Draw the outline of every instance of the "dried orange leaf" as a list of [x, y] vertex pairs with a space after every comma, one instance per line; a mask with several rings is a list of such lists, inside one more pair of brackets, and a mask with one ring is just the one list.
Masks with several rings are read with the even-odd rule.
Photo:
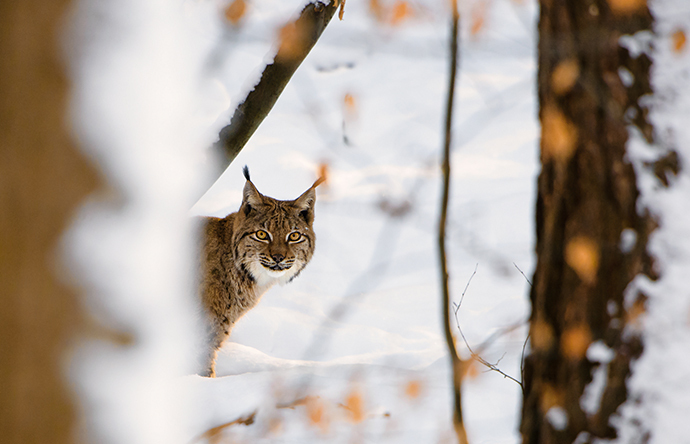
[[561, 62], [556, 66], [551, 75], [551, 84], [553, 89], [556, 94], [561, 95], [570, 91], [575, 84], [580, 74], [579, 65], [575, 59], [568, 59]]
[[639, 324], [640, 319], [642, 315], [646, 312], [645, 299], [643, 298], [638, 298], [631, 307], [626, 310], [625, 316], [626, 324], [631, 325]]
[[343, 20], [344, 13], [344, 9], [346, 0], [340, 0], [339, 7], [340, 7], [338, 16], [341, 21]]
[[329, 422], [325, 410], [325, 406], [323, 402], [320, 398], [316, 397], [310, 397], [306, 399], [306, 410], [307, 416], [311, 424], [319, 427], [323, 432], [327, 431], [329, 427]]
[[613, 13], [619, 15], [630, 15], [642, 10], [642, 9], [646, 7], [646, 0], [608, 0], [609, 5]]
[[577, 141], [577, 131], [575, 127], [559, 109], [552, 105], [546, 105], [542, 111], [542, 144], [543, 154], [546, 159], [553, 159], [559, 162], [564, 162], [570, 159], [575, 150]]
[[674, 52], [678, 53], [682, 52], [686, 45], [687, 41], [685, 32], [682, 30], [676, 30], [672, 35], [672, 45]]
[[480, 31], [484, 28], [486, 21], [487, 11], [486, 2], [483, 1], [477, 4], [471, 11], [471, 20], [470, 35], [474, 36], [478, 35]]
[[412, 9], [408, 3], [402, 0], [398, 0], [394, 5], [392, 9], [391, 17], [390, 22], [393, 25], [398, 25], [405, 20], [412, 16]]
[[540, 398], [540, 405], [542, 412], [546, 412], [554, 407], [561, 406], [565, 405], [565, 396], [563, 392], [549, 384], [545, 384], [545, 385], [541, 391]]
[[468, 379], [474, 379], [478, 377], [480, 375], [480, 371], [476, 361], [474, 360], [469, 361], [471, 362], [466, 363], [465, 368], [465, 372], [464, 377]]
[[590, 330], [587, 325], [583, 324], [566, 329], [561, 338], [561, 353], [567, 358], [573, 360], [579, 360], [584, 358], [588, 348], [592, 341], [592, 338]]
[[283, 419], [278, 416], [272, 416], [268, 421], [268, 430], [269, 434], [274, 435], [278, 435], [284, 432], [284, 428]]
[[554, 340], [554, 333], [552, 327], [545, 321], [538, 319], [532, 323], [531, 327], [530, 336], [531, 346], [538, 351], [547, 351], [553, 346]]
[[247, 5], [245, 0], [235, 0], [225, 8], [225, 17], [232, 25], [237, 25], [244, 16], [247, 9]]
[[359, 390], [355, 389], [347, 396], [345, 403], [345, 407], [349, 414], [350, 419], [355, 423], [361, 422], [364, 418], [364, 403], [362, 394]]
[[374, 17], [377, 21], [381, 23], [385, 21], [385, 8], [381, 5], [380, 0], [369, 0], [369, 11]]
[[280, 45], [278, 53], [278, 57], [289, 59], [297, 59], [304, 52], [307, 46], [307, 38], [304, 26], [299, 25], [295, 22], [289, 22], [279, 30]]
[[324, 162], [323, 162], [319, 164], [318, 171], [318, 177], [323, 179], [322, 183], [326, 186], [328, 186], [329, 172], [329, 167], [328, 163]]
[[576, 236], [567, 243], [565, 251], [565, 258], [566, 262], [577, 274], [580, 279], [586, 283], [591, 284], [595, 282], [599, 266], [599, 252], [598, 245], [590, 238], [583, 236]]
[[351, 93], [346, 93], [343, 99], [344, 110], [345, 112], [345, 117], [350, 120], [357, 118], [357, 106], [355, 97]]
[[422, 390], [422, 385], [420, 381], [416, 380], [411, 380], [406, 384], [405, 389], [405, 396], [411, 399], [416, 399], [420, 397]]

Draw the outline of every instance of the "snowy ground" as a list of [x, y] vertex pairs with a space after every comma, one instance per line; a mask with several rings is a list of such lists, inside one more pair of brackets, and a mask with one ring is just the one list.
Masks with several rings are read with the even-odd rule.
[[[435, 238], [440, 190], [439, 158], [447, 73], [448, 14], [443, 2], [411, 2], [415, 14], [397, 26], [376, 23], [363, 2], [348, 2], [344, 22], [334, 20], [243, 152], [192, 210], [193, 214], [223, 216], [238, 209], [243, 179], [240, 169], [247, 164], [260, 192], [279, 199], [293, 199], [312, 183], [321, 164], [327, 166], [328, 182], [319, 188], [315, 227], [318, 238], [315, 257], [299, 278], [287, 286], [270, 290], [258, 307], [239, 321], [228, 344], [221, 350], [216, 381], [190, 375], [184, 382], [194, 389], [201, 414], [191, 430], [192, 437], [258, 410], [253, 426], [230, 426], [219, 435], [242, 442], [442, 442], [450, 436], [450, 378], [442, 331]], [[454, 131], [453, 178], [449, 243], [453, 297], [456, 302], [478, 266], [459, 313], [464, 333], [474, 346], [497, 331], [525, 321], [528, 284], [515, 265], [529, 275], [532, 269], [532, 227], [537, 135], [534, 95], [534, 4], [504, 0], [486, 3], [486, 23], [475, 36], [464, 31]], [[221, 116], [207, 127], [210, 142], [261, 71], [277, 25], [300, 8], [302, 1], [253, 2], [244, 27], [238, 32], [221, 26], [217, 3], [185, 2], [192, 34], [208, 47], [203, 79], [199, 86], [209, 118]], [[518, 443], [519, 385], [477, 367], [465, 384], [465, 416], [472, 443]], [[483, 356], [519, 379], [519, 362], [526, 328], [520, 328], [496, 340]], [[291, 408], [284, 407], [306, 396], [309, 401]], [[361, 398], [361, 419], [351, 403]], [[353, 105], [344, 103], [346, 94], [351, 95]]]
[[[78, 348], [69, 372], [85, 416], [85, 433], [98, 442], [116, 443], [263, 442], [323, 442], [430, 443], [451, 441], [451, 393], [447, 354], [443, 340], [435, 238], [441, 183], [439, 164], [444, 103], [447, 86], [449, 16], [446, 2], [415, 0], [398, 9], [399, 24], [377, 22], [365, 1], [348, 1], [343, 22], [334, 19], [266, 119], [233, 164], [190, 211], [209, 146], [260, 73], [271, 52], [277, 29], [301, 9], [304, 0], [264, 0], [251, 2], [240, 29], [226, 25], [220, 0], [186, 0], [172, 7], [167, 0], [108, 2], [82, 0], [72, 19], [76, 32], [67, 39], [74, 83], [75, 135], [122, 198], [86, 205], [66, 239], [68, 254], [89, 294], [85, 304], [99, 322], [135, 335], [131, 346], [90, 341]], [[537, 166], [537, 130], [535, 102], [535, 5], [533, 1], [462, 1], [463, 25], [459, 86], [454, 120], [453, 175], [449, 228], [450, 271], [453, 299], [457, 302], [472, 276], [458, 316], [465, 335], [473, 347], [506, 328], [519, 326], [495, 340], [481, 355], [519, 379], [520, 359], [526, 332], [528, 282], [533, 266], [533, 204]], [[270, 291], [256, 308], [240, 320], [219, 357], [216, 380], [189, 374], [192, 284], [189, 272], [191, 215], [224, 216], [238, 208], [245, 164], [260, 192], [279, 199], [293, 199], [305, 190], [325, 165], [329, 180], [318, 189], [315, 229], [318, 239], [313, 261], [294, 283]], [[471, 443], [518, 443], [519, 385], [499, 375], [474, 366], [464, 383], [464, 414]], [[385, 14], [401, 2], [379, 0]], [[222, 425], [252, 417], [253, 425]]]
[[[435, 240], [440, 188], [439, 159], [448, 66], [448, 4], [433, 0], [348, 0], [344, 21], [333, 21], [239, 157], [198, 202], [211, 143], [270, 58], [277, 29], [300, 10], [305, 0], [252, 0], [238, 29], [224, 22], [225, 0], [124, 0], [120, 2], [81, 0], [68, 21], [72, 30], [63, 41], [73, 84], [74, 137], [99, 166], [111, 189], [84, 206], [64, 240], [75, 282], [84, 288], [87, 312], [106, 328], [78, 345], [66, 370], [81, 401], [84, 435], [94, 442], [131, 444], [211, 442], [270, 443], [451, 443], [450, 375], [443, 338]], [[537, 131], [535, 84], [535, 0], [470, 0], [460, 2], [463, 20], [459, 86], [454, 123], [453, 172], [449, 234], [451, 287], [455, 303], [471, 280], [458, 314], [463, 331], [472, 347], [516, 324], [481, 353], [484, 358], [519, 379], [520, 358], [526, 333], [527, 296], [533, 264], [533, 203], [537, 170]], [[662, 216], [649, 245], [663, 273], [659, 282], [636, 279], [628, 291], [643, 290], [650, 298], [642, 323], [646, 346], [629, 382], [630, 398], [614, 420], [623, 427], [619, 443], [632, 442], [650, 428], [655, 443], [688, 442], [684, 424], [690, 412], [687, 269], [690, 265], [689, 247], [688, 92], [690, 11], [684, 1], [653, 0], [649, 4], [657, 19], [655, 37], [644, 33], [628, 40], [654, 56], [652, 121], [660, 134], [660, 147], [650, 148], [633, 136], [629, 148], [641, 191], [640, 207]], [[239, 206], [245, 163], [261, 193], [288, 200], [301, 194], [325, 167], [329, 180], [318, 189], [315, 229], [319, 239], [312, 262], [294, 283], [272, 290], [238, 325], [220, 353], [216, 380], [191, 374], [194, 332], [192, 266], [192, 215], [225, 216]], [[519, 385], [476, 366], [470, 370], [463, 386], [464, 415], [471, 443], [518, 443]], [[682, 172], [662, 188], [646, 166], [670, 147], [678, 150]], [[380, 21], [368, 8], [379, 4]]]

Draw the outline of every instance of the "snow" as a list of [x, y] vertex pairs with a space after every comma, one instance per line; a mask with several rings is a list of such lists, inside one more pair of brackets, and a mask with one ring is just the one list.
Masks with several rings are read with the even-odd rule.
[[[301, 9], [304, 0], [269, 0], [249, 3], [249, 12], [239, 29], [223, 23], [222, 2], [205, 0], [130, 2], [111, 6], [90, 0], [82, 0], [73, 19], [80, 33], [72, 38], [80, 45], [72, 56], [75, 84], [75, 132], [121, 197], [112, 204], [90, 203], [83, 210], [65, 243], [90, 295], [85, 304], [98, 320], [135, 336], [133, 347], [92, 340], [78, 347], [69, 372], [80, 397], [89, 433], [104, 442], [203, 442], [206, 431], [255, 414], [252, 425], [237, 424], [218, 429], [221, 436], [234, 442], [350, 442], [411, 443], [452, 441], [449, 361], [443, 340], [435, 238], [441, 184], [439, 161], [447, 75], [448, 13], [445, 2], [411, 1], [415, 14], [397, 26], [377, 23], [363, 2], [347, 2], [344, 21], [334, 20], [240, 155], [198, 202], [193, 203], [213, 157], [207, 148], [258, 77], [273, 46], [277, 28]], [[526, 330], [528, 277], [533, 269], [533, 224], [538, 132], [535, 103], [535, 3], [502, 0], [487, 3], [484, 27], [474, 36], [469, 31], [471, 4], [464, 5], [461, 61], [454, 123], [453, 174], [449, 228], [450, 270], [453, 300], [457, 302], [476, 268], [458, 315], [464, 333], [472, 346], [513, 325], [523, 326], [498, 337], [481, 355], [518, 379]], [[196, 315], [191, 271], [193, 215], [223, 216], [238, 209], [244, 180], [240, 169], [247, 164], [260, 192], [279, 199], [294, 199], [311, 185], [324, 164], [329, 180], [318, 188], [315, 229], [318, 237], [314, 259], [293, 283], [270, 290], [256, 308], [240, 320], [219, 355], [217, 379], [202, 378], [191, 373]], [[472, 443], [517, 443], [520, 386], [498, 374], [474, 367], [463, 386], [464, 417]], [[344, 104], [347, 93], [353, 98], [352, 110]]]
[[78, 433], [90, 442], [127, 443], [175, 442], [184, 431], [188, 413], [180, 401], [186, 396], [178, 378], [194, 369], [190, 359], [197, 344], [193, 301], [189, 296], [194, 287], [189, 269], [193, 246], [192, 224], [187, 215], [204, 175], [203, 156], [196, 152], [192, 128], [186, 118], [194, 70], [189, 64], [196, 56], [176, 50], [182, 43], [182, 36], [174, 31], [182, 25], [182, 16], [163, 1], [105, 3], [85, 0], [73, 11], [71, 33], [65, 37], [74, 87], [72, 98], [74, 135], [86, 153], [101, 166], [106, 190], [84, 205], [65, 238], [65, 251], [86, 296], [83, 302], [94, 324], [75, 349], [69, 365], [69, 377], [79, 397], [84, 420]]
[[[657, 134], [656, 145], [648, 146], [639, 135], [633, 138], [628, 147], [638, 175], [638, 185], [641, 191], [639, 211], [649, 210], [657, 219], [660, 226], [651, 236], [649, 247], [661, 276], [657, 281], [639, 278], [632, 282], [628, 289], [631, 298], [639, 289], [647, 296], [646, 311], [637, 327], [643, 330], [644, 352], [632, 368], [633, 373], [628, 385], [629, 392], [628, 401], [620, 408], [615, 422], [622, 432], [618, 440], [622, 443], [635, 442], [637, 437], [650, 434], [650, 443], [688, 443], [686, 422], [690, 414], [690, 360], [686, 351], [690, 348], [690, 293], [687, 287], [687, 278], [690, 267], [690, 208], [687, 203], [690, 192], [690, 173], [687, 168], [690, 157], [690, 129], [686, 123], [690, 112], [690, 92], [686, 86], [690, 70], [690, 50], [675, 50], [672, 38], [675, 32], [681, 30], [687, 35], [690, 30], [690, 3], [667, 0], [654, 0], [649, 3], [655, 19], [654, 39], [645, 38], [645, 45], [652, 58], [652, 84], [656, 95], [650, 100], [651, 108], [650, 117]], [[665, 188], [644, 163], [663, 157], [673, 148], [678, 154], [681, 171], [676, 177], [670, 176], [670, 186]]]
[[615, 353], [601, 341], [594, 341], [588, 348], [586, 355], [588, 360], [596, 365], [592, 371], [592, 381], [586, 386], [581, 398], [580, 403], [582, 410], [589, 415], [594, 415], [599, 411], [603, 394], [606, 387], [608, 375], [608, 365], [614, 357]]
[[[77, 432], [92, 441], [126, 444], [212, 442], [219, 436], [229, 442], [365, 442], [388, 443], [452, 442], [449, 362], [442, 333], [435, 235], [440, 189], [439, 155], [447, 78], [448, 11], [446, 2], [411, 0], [413, 14], [397, 25], [376, 22], [367, 2], [347, 2], [344, 22], [334, 18], [267, 118], [232, 165], [197, 202], [212, 174], [214, 155], [208, 149], [269, 60], [278, 29], [301, 9], [305, 0], [251, 1], [239, 28], [223, 22], [224, 0], [98, 2], [80, 0], [70, 19], [72, 31], [64, 40], [73, 82], [73, 132], [86, 153], [101, 167], [111, 189], [86, 204], [65, 237], [65, 253], [86, 294], [85, 309], [102, 328], [77, 345], [65, 369], [80, 400], [83, 428]], [[532, 0], [462, 1], [462, 39], [454, 131], [449, 237], [451, 289], [456, 304], [471, 278], [458, 315], [464, 334], [473, 346], [513, 325], [523, 326], [501, 335], [481, 355], [518, 379], [526, 330], [528, 277], [533, 269], [533, 203], [538, 165], [535, 78], [536, 1]], [[643, 333], [644, 349], [628, 382], [629, 397], [612, 420], [620, 432], [617, 442], [689, 443], [684, 425], [690, 415], [690, 293], [686, 288], [690, 261], [690, 126], [686, 125], [690, 109], [690, 49], [674, 50], [673, 35], [690, 32], [690, 2], [650, 0], [656, 29], [619, 39], [634, 54], [651, 55], [654, 97], [646, 98], [659, 140], [651, 147], [633, 130], [628, 148], [641, 192], [639, 211], [650, 211], [660, 222], [649, 243], [662, 277], [655, 282], [639, 275], [628, 287], [627, 309], [641, 290], [648, 298], [645, 312], [626, 332]], [[315, 229], [318, 239], [314, 259], [295, 282], [272, 290], [236, 326], [229, 341], [219, 352], [217, 379], [193, 375], [198, 315], [191, 264], [194, 215], [225, 216], [239, 206], [245, 163], [260, 192], [281, 199], [294, 199], [311, 185], [323, 165], [329, 180], [318, 189]], [[463, 384], [464, 417], [471, 443], [517, 443], [521, 394], [518, 385], [496, 373], [472, 366]], [[612, 351], [595, 341], [586, 356], [597, 364], [580, 403], [588, 414], [597, 412]], [[682, 171], [665, 188], [646, 165], [674, 150], [678, 153]], [[562, 409], [552, 408], [546, 416], [555, 428], [564, 428], [569, 420]], [[636, 233], [625, 229], [619, 243], [623, 252], [635, 245]], [[623, 69], [618, 73], [626, 85], [635, 79]], [[480, 20], [484, 23], [476, 34], [470, 26]], [[225, 425], [249, 417], [254, 423]], [[576, 443], [592, 439], [583, 431]]]
[[[287, 286], [270, 290], [257, 307], [240, 320], [219, 356], [217, 381], [191, 376], [185, 381], [198, 396], [199, 422], [190, 428], [190, 437], [258, 410], [255, 425], [228, 427], [223, 437], [252, 442], [439, 442], [451, 436], [450, 373], [442, 334], [435, 238], [440, 187], [439, 162], [443, 105], [447, 86], [447, 11], [430, 1], [423, 4], [427, 14], [395, 28], [373, 22], [362, 3], [347, 3], [344, 21], [333, 21], [266, 119], [233, 164], [192, 210], [192, 214], [223, 216], [238, 209], [243, 180], [240, 168], [248, 164], [255, 184], [262, 193], [281, 199], [295, 198], [314, 181], [320, 164], [328, 165], [328, 182], [318, 189], [315, 229], [318, 237], [315, 256], [300, 277]], [[485, 31], [474, 37], [464, 36], [456, 113], [450, 234], [453, 297], [457, 301], [476, 265], [480, 264], [459, 314], [469, 344], [478, 344], [498, 330], [526, 321], [528, 284], [513, 263], [529, 274], [532, 267], [532, 224], [537, 132], [534, 103], [533, 5], [517, 6], [509, 2], [495, 2]], [[519, 385], [480, 368], [465, 384], [465, 417], [470, 438], [477, 443], [518, 443]], [[254, 40], [249, 50], [233, 49], [210, 80], [222, 82], [233, 109], [248, 87], [237, 78], [255, 78], [264, 56]], [[524, 327], [497, 340], [484, 357], [517, 377], [525, 331]], [[323, 422], [310, 424], [309, 407], [278, 408], [305, 396], [318, 397], [327, 413]], [[365, 418], [355, 424], [342, 407], [352, 390], [361, 391]], [[404, 394], [406, 385], [419, 382], [423, 394], [413, 399]], [[345, 94], [352, 95], [356, 112], [350, 113], [344, 106]], [[277, 416], [282, 424], [277, 433], [269, 423]], [[258, 32], [250, 22], [237, 39], [247, 32]], [[228, 121], [222, 112], [215, 130]], [[388, 209], [408, 208], [396, 216]]]

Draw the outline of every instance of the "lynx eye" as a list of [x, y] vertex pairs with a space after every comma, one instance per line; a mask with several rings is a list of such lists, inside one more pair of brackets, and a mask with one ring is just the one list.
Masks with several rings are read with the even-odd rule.
[[296, 242], [302, 239], [302, 234], [296, 231], [291, 233], [290, 233], [288, 237], [288, 241], [292, 242]]
[[262, 230], [257, 230], [259, 231], [255, 232], [255, 237], [259, 240], [267, 240], [269, 239], [269, 235], [266, 231]]

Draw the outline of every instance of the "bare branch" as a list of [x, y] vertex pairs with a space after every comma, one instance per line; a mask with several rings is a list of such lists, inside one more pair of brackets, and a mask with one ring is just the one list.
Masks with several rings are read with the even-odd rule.
[[[523, 344], [521, 356], [520, 370], [521, 374], [521, 380], [524, 384], [525, 379], [524, 374], [524, 367], [526, 348], [528, 342], [530, 337], [530, 334], [528, 333]], [[524, 385], [522, 386], [523, 390], [523, 395], [524, 393]]]
[[[523, 382], [502, 371], [498, 366], [503, 357], [502, 357], [495, 363], [491, 363], [482, 357], [480, 354], [484, 349], [490, 345], [499, 337], [514, 330], [523, 326], [527, 322], [521, 322], [507, 328], [501, 330], [488, 337], [479, 347], [477, 353], [473, 350], [466, 338], [459, 322], [459, 311], [462, 301], [472, 279], [476, 273], [476, 266], [475, 270], [469, 279], [461, 297], [461, 301], [457, 304], [453, 303], [456, 326], [465, 345], [470, 353], [471, 358], [488, 368], [490, 371], [494, 371], [515, 382], [519, 385], [524, 392]], [[524, 361], [524, 354], [526, 342], [523, 345], [523, 353], [522, 358]], [[521, 362], [521, 376], [523, 371], [523, 367]]]
[[450, 69], [446, 113], [442, 171], [443, 171], [443, 188], [438, 233], [438, 239], [443, 306], [443, 321], [446, 344], [451, 358], [454, 405], [453, 423], [458, 442], [462, 444], [468, 443], [463, 421], [461, 397], [461, 386], [465, 365], [458, 355], [450, 323], [450, 296], [446, 249], [446, 234], [451, 172], [450, 167], [450, 153], [452, 130], [453, 107], [458, 59], [458, 40], [459, 16], [457, 0], [452, 0], [451, 38], [450, 43]]
[[457, 305], [455, 312], [457, 313], [464, 299], [464, 297], [466, 293], [473, 278], [476, 274], [478, 266], [478, 263], [477, 263], [474, 270], [467, 283], [465, 288], [464, 289], [459, 302]]
[[518, 271], [522, 274], [525, 279], [529, 284], [531, 286], [532, 286], [532, 282], [528, 279], [524, 272], [513, 262], [513, 264]]

